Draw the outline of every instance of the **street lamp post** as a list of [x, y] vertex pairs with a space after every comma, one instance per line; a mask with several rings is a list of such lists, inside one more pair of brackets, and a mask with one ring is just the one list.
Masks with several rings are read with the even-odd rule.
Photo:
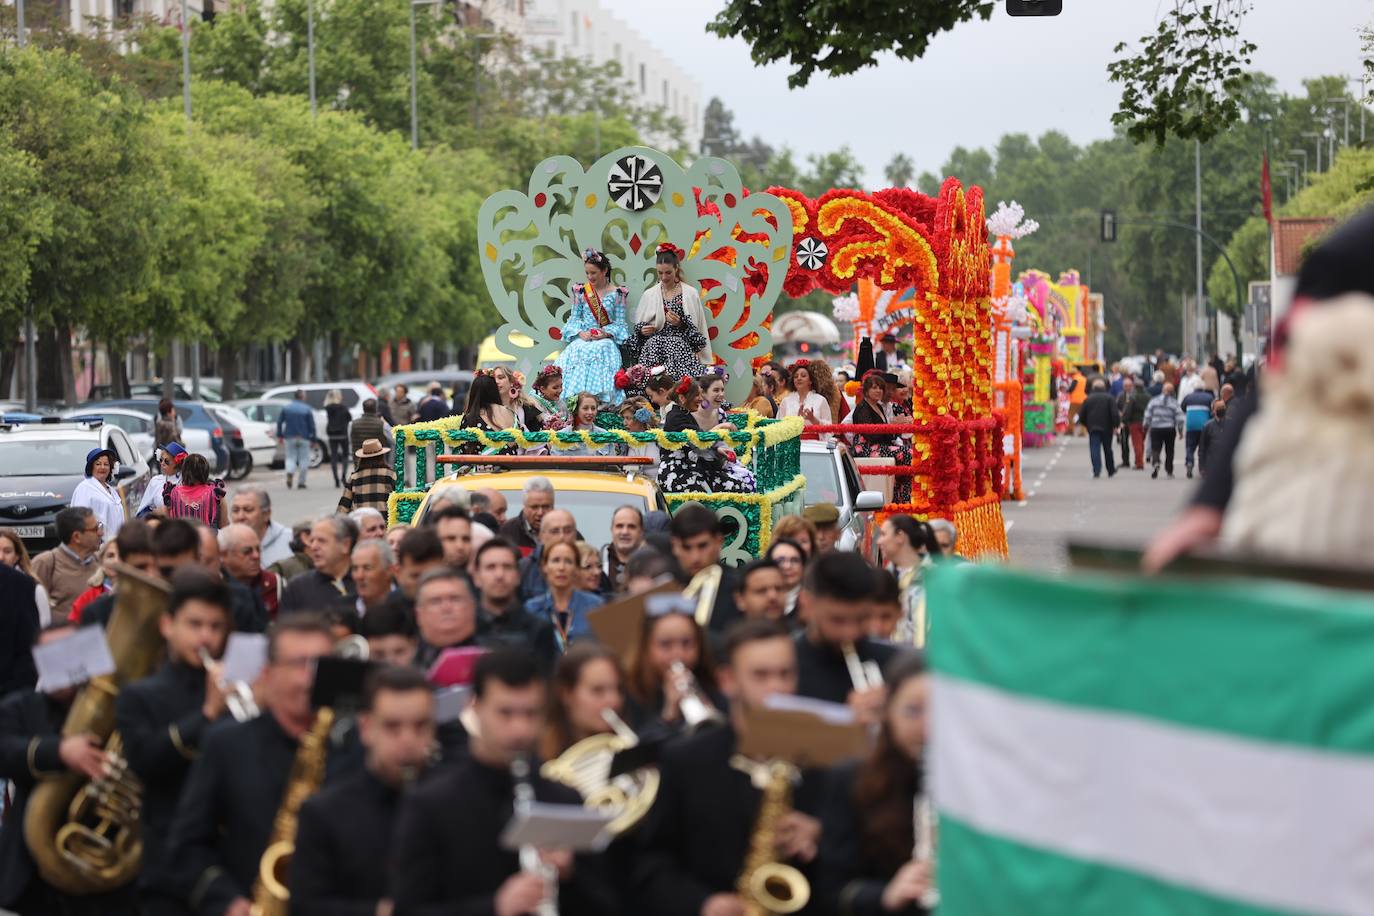
[[440, 0], [412, 0], [409, 4], [410, 76], [410, 95], [411, 141], [412, 149], [418, 149], [418, 112], [417, 89], [417, 64], [416, 7], [422, 5], [432, 5]]
[[1302, 172], [1299, 178], [1299, 185], [1303, 184], [1303, 178], [1310, 178], [1308, 167], [1308, 152], [1304, 149], [1294, 148], [1289, 150], [1289, 155], [1300, 155], [1303, 157], [1302, 168]]
[[[24, 48], [26, 44], [25, 27], [25, 0], [16, 0], [16, 15], [17, 43], [19, 48]], [[32, 410], [32, 405], [28, 409]]]
[[1316, 151], [1315, 164], [1315, 169], [1318, 173], [1322, 173], [1321, 158], [1322, 145], [1324, 138], [1321, 132], [1304, 132], [1300, 135], [1307, 138], [1315, 138], [1315, 147]]
[[1365, 119], [1366, 81], [1363, 76], [1359, 78], [1347, 78], [1347, 82], [1360, 85], [1358, 101], [1360, 113], [1360, 140], [1363, 145], [1365, 138]]
[[[36, 337], [33, 319], [33, 305], [30, 297], [25, 304], [24, 336], [25, 350], [25, 359], [24, 394], [26, 411], [33, 412], [36, 408]], [[24, 0], [16, 0], [16, 11], [17, 45], [22, 49], [26, 44], [26, 32]]]
[[[183, 88], [183, 104], [188, 135], [192, 129], [192, 110], [190, 48], [191, 29], [188, 11], [187, 0], [181, 0], [182, 62]], [[192, 341], [190, 371], [192, 387], [192, 399], [199, 400], [201, 395], [200, 376], [200, 341]], [[174, 375], [174, 372], [164, 372], [164, 392], [166, 392]]]

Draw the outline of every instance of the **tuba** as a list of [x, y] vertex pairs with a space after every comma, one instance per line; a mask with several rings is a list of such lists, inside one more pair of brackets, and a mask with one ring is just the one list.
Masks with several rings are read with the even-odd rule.
[[791, 787], [798, 774], [796, 768], [786, 761], [775, 760], [759, 765], [737, 754], [731, 764], [750, 775], [756, 786], [762, 788], [763, 796], [743, 868], [737, 881], [736, 893], [743, 899], [748, 916], [796, 913], [808, 904], [811, 892], [809, 882], [799, 870], [790, 865], [775, 860], [774, 844], [778, 821], [791, 809]]
[[288, 916], [290, 892], [286, 882], [297, 830], [299, 809], [306, 799], [318, 789], [324, 780], [329, 737], [335, 715], [331, 708], [320, 708], [310, 728], [301, 739], [280, 807], [274, 820], [272, 833], [261, 859], [258, 877], [253, 890], [252, 916]]
[[23, 826], [25, 840], [41, 877], [63, 894], [82, 896], [114, 890], [134, 880], [141, 866], [142, 846], [139, 829], [142, 787], [121, 756], [122, 740], [114, 730], [116, 697], [122, 685], [149, 675], [163, 657], [164, 645], [158, 625], [169, 599], [166, 584], [119, 563], [115, 608], [105, 633], [116, 670], [92, 679], [80, 690], [64, 722], [62, 736], [93, 733], [116, 760], [105, 777], [92, 781], [71, 772], [37, 782], [29, 800]]
[[612, 778], [608, 775], [616, 753], [639, 744], [638, 735], [611, 710], [603, 710], [603, 717], [613, 729], [613, 733], [592, 735], [576, 743], [557, 758], [544, 764], [540, 771], [543, 777], [574, 788], [582, 795], [584, 807], [615, 817], [605, 829], [614, 837], [633, 827], [647, 814], [655, 799], [659, 784], [659, 773], [656, 767], [647, 767]]

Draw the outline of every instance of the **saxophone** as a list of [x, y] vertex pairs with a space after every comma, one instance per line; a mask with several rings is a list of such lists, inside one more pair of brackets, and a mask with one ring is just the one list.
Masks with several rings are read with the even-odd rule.
[[329, 736], [335, 717], [333, 710], [327, 707], [319, 709], [310, 728], [301, 739], [282, 801], [274, 821], [273, 830], [261, 859], [258, 878], [253, 890], [252, 916], [288, 916], [290, 893], [286, 883], [297, 830], [299, 809], [305, 800], [319, 788], [324, 779]]
[[140, 871], [142, 846], [139, 828], [142, 786], [120, 755], [123, 741], [114, 730], [115, 700], [121, 685], [149, 675], [163, 657], [164, 646], [158, 623], [168, 603], [168, 586], [120, 563], [114, 611], [105, 632], [116, 671], [90, 680], [77, 696], [63, 725], [62, 736], [92, 733], [115, 759], [107, 775], [93, 782], [71, 772], [39, 781], [34, 787], [23, 821], [24, 838], [42, 879], [64, 894], [82, 896], [109, 891], [128, 884]]
[[743, 868], [736, 884], [736, 892], [742, 899], [749, 916], [795, 913], [805, 907], [810, 897], [810, 884], [799, 870], [787, 864], [776, 861], [775, 842], [777, 823], [791, 808], [792, 783], [797, 774], [796, 768], [785, 761], [775, 760], [760, 765], [736, 755], [731, 764], [747, 772], [764, 793]]

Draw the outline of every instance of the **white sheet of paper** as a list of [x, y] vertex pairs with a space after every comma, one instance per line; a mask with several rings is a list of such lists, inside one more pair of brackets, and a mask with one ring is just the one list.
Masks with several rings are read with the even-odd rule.
[[243, 682], [251, 685], [257, 678], [266, 663], [267, 651], [267, 638], [265, 634], [235, 632], [230, 634], [222, 660], [225, 679], [230, 682]]
[[526, 811], [514, 816], [503, 832], [501, 842], [504, 848], [517, 849], [525, 844], [547, 849], [570, 849], [575, 852], [593, 852], [603, 850], [611, 838], [604, 830], [614, 817], [576, 805], [535, 802]]
[[458, 720], [463, 711], [467, 707], [471, 691], [471, 686], [457, 685], [450, 687], [442, 688], [434, 692], [435, 710], [435, 723], [441, 725]]
[[853, 710], [846, 705], [805, 697], [788, 694], [772, 694], [765, 698], [764, 707], [771, 710], [803, 712], [812, 714], [831, 724], [840, 725], [852, 724], [855, 720]]
[[37, 690], [44, 692], [52, 692], [83, 683], [92, 678], [112, 673], [115, 668], [103, 628], [96, 626], [78, 628], [72, 635], [48, 644], [34, 647], [32, 652], [38, 675]]

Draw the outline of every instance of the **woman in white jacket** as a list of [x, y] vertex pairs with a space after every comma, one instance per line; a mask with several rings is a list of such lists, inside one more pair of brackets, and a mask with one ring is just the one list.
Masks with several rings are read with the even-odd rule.
[[95, 448], [88, 453], [86, 461], [85, 478], [76, 486], [68, 506], [89, 508], [102, 525], [102, 541], [111, 539], [117, 534], [125, 519], [124, 505], [121, 494], [112, 484], [117, 458], [116, 453], [110, 449]]
[[648, 366], [664, 366], [677, 378], [703, 376], [713, 361], [707, 319], [698, 291], [684, 282], [677, 253], [671, 245], [659, 245], [656, 255], [658, 282], [642, 295], [634, 319], [639, 351], [639, 363]]

